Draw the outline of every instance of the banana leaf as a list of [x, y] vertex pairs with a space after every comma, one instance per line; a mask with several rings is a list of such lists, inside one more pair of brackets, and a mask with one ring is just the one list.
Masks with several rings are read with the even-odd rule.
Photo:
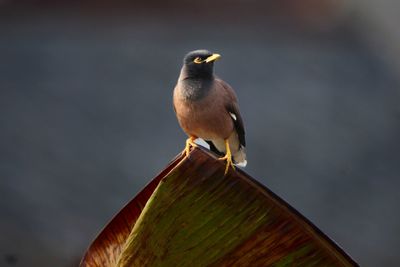
[[114, 217], [89, 247], [81, 262], [80, 267], [117, 267], [194, 266], [268, 266], [281, 267], [285, 266], [314, 267], [359, 266], [342, 249], [297, 211], [267, 188], [241, 170], [231, 170], [224, 176], [225, 162], [217, 160], [213, 154], [202, 148], [196, 146], [187, 157], [178, 156]]

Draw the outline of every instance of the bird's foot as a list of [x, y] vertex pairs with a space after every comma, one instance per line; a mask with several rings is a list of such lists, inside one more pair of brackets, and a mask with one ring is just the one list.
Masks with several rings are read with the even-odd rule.
[[225, 176], [228, 173], [229, 169], [229, 167], [232, 167], [233, 170], [235, 170], [235, 167], [232, 160], [232, 155], [230, 149], [228, 140], [225, 140], [226, 149], [226, 153], [224, 157], [218, 159], [226, 161], [226, 166], [224, 174]]
[[193, 147], [197, 147], [197, 144], [193, 141], [197, 138], [193, 137], [189, 137], [186, 141], [186, 143], [184, 151], [181, 153], [185, 156], [188, 156], [190, 152], [190, 149]]
[[235, 167], [232, 160], [231, 155], [228, 156], [228, 154], [223, 157], [218, 159], [220, 160], [224, 160], [225, 161], [226, 159], [226, 166], [224, 174], [225, 176], [228, 173], [229, 169], [229, 167], [232, 167], [233, 170], [235, 170]]

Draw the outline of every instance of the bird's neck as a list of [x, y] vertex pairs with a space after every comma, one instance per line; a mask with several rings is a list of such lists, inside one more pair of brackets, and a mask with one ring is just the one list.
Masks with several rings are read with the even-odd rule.
[[180, 86], [179, 85], [181, 95], [185, 100], [192, 101], [199, 100], [206, 96], [209, 92], [212, 87], [212, 85], [214, 81], [214, 76], [210, 77], [211, 78], [197, 77], [191, 77], [185, 76], [181, 75], [178, 82], [179, 82]]

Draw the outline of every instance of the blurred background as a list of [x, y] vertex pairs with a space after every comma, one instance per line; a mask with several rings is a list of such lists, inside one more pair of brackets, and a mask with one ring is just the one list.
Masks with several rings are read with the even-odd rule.
[[216, 73], [231, 84], [238, 94], [247, 132], [249, 164], [246, 171], [278, 194], [312, 221], [363, 266], [396, 266], [400, 260], [398, 249], [400, 245], [400, 176], [400, 53], [399, 2], [387, 0], [362, 0], [200, 1], [179, 0], [167, 1], [13, 1], [1, 0], [0, 8], [0, 266], [77, 266], [84, 251], [106, 223], [184, 147], [185, 136], [177, 124], [171, 102], [171, 94], [179, 72], [184, 54], [190, 50], [205, 48], [222, 54], [223, 58], [216, 65]]

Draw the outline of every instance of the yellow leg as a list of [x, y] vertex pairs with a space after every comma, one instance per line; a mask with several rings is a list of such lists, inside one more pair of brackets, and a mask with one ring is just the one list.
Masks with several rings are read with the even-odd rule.
[[221, 160], [225, 160], [227, 161], [226, 165], [225, 172], [224, 174], [226, 175], [228, 171], [230, 166], [235, 170], [235, 168], [232, 161], [232, 155], [231, 153], [228, 139], [226, 139], [225, 142], [226, 149], [226, 153], [224, 157], [218, 159]]
[[194, 142], [196, 139], [196, 137], [192, 136], [190, 136], [186, 141], [185, 150], [184, 148], [183, 154], [186, 156], [188, 156], [190, 152], [191, 147], [195, 147], [198, 145]]

